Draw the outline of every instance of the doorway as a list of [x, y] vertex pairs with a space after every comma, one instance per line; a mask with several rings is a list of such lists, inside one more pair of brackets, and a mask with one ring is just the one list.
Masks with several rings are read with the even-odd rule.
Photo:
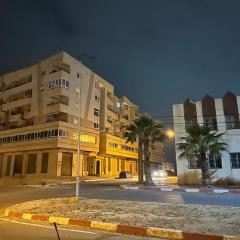
[[130, 166], [130, 173], [133, 174], [133, 167], [131, 163]]
[[62, 159], [61, 172], [61, 176], [72, 176], [72, 166], [73, 154], [71, 153], [62, 153]]
[[100, 175], [100, 161], [98, 159], [96, 162], [96, 175]]
[[13, 173], [13, 175], [17, 175], [22, 174], [23, 162], [23, 155], [16, 155], [15, 158]]

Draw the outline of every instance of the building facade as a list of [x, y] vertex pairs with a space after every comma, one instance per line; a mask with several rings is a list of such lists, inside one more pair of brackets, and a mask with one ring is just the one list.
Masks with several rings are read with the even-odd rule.
[[[173, 113], [175, 137], [175, 144], [179, 143], [179, 138], [186, 134], [186, 129], [190, 124], [197, 123], [201, 125], [204, 125], [213, 131], [217, 131], [219, 133], [224, 133], [222, 140], [224, 142], [228, 145], [228, 151], [222, 153], [221, 157], [216, 159], [211, 156], [208, 156], [208, 160], [209, 168], [217, 178], [229, 178], [239, 182], [240, 178], [240, 123], [239, 119], [240, 105], [240, 97], [228, 91], [222, 98], [215, 99], [207, 94], [201, 101], [192, 101], [191, 99], [187, 99], [184, 103], [173, 105]], [[179, 182], [189, 184], [199, 184], [201, 181], [201, 171], [195, 162], [187, 159], [179, 159], [179, 152], [176, 145], [176, 153], [177, 173], [179, 177]]]
[[124, 128], [138, 116], [139, 108], [126, 97], [117, 97], [114, 92], [114, 87], [80, 62], [65, 52], [61, 52], [42, 61], [32, 66], [0, 76], [0, 175], [1, 181], [14, 177], [19, 179], [36, 177], [40, 178], [62, 176], [77, 176], [77, 128], [80, 114], [80, 143], [81, 175], [109, 176], [113, 177], [118, 176], [121, 170], [130, 171], [134, 176], [137, 172], [137, 157], [138, 153], [137, 144], [126, 143], [123, 137]]

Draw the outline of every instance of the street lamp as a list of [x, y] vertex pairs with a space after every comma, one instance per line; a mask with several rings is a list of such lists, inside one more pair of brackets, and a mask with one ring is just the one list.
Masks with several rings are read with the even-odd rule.
[[80, 127], [81, 111], [81, 83], [82, 73], [79, 79], [79, 103], [78, 110], [79, 108], [78, 115], [78, 120], [77, 137], [77, 143], [78, 141], [77, 150], [77, 168], [76, 185], [76, 199], [80, 198]]
[[166, 136], [170, 139], [171, 139], [175, 136], [175, 132], [171, 129], [167, 129], [166, 132]]

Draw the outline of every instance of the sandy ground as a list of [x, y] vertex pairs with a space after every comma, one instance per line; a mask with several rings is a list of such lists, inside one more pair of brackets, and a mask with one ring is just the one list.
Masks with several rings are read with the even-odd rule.
[[205, 232], [221, 234], [236, 235], [240, 235], [240, 208], [232, 207], [209, 206], [197, 205], [182, 205], [170, 204], [123, 201], [103, 200], [96, 200], [92, 199], [75, 202], [70, 202], [69, 199], [52, 199], [48, 200], [37, 200], [15, 205], [8, 209], [21, 212], [36, 214], [39, 213], [49, 215], [93, 220], [134, 225], [157, 227], [164, 228], [184, 230], [194, 232]]

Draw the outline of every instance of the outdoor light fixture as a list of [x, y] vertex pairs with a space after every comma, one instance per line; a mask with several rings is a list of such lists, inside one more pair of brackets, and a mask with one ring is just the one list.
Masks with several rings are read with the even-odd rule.
[[174, 131], [171, 129], [167, 129], [166, 134], [169, 139], [173, 138], [175, 135]]

